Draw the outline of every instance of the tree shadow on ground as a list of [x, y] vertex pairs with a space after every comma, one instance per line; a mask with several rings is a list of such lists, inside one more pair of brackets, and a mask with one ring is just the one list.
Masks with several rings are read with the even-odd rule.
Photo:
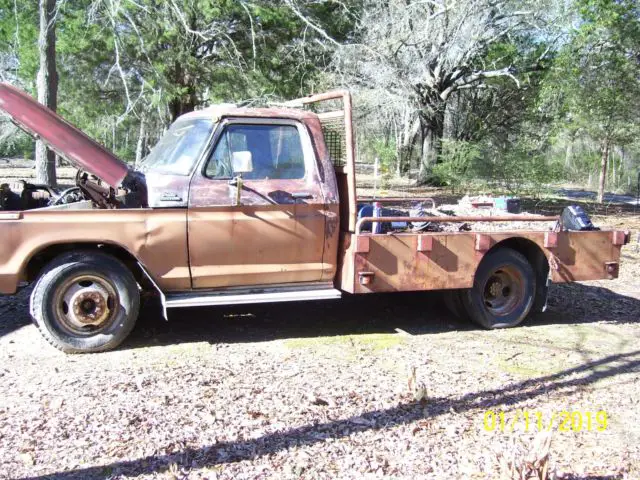
[[[341, 300], [203, 308], [170, 309], [168, 322], [161, 319], [157, 308], [144, 309], [139, 323], [130, 338], [121, 348], [142, 348], [150, 346], [200, 342], [221, 343], [242, 343], [268, 341], [280, 339], [383, 333], [397, 333], [398, 328], [414, 335], [425, 335], [453, 331], [475, 330], [480, 328], [466, 320], [457, 318], [446, 310], [439, 292], [402, 293], [344, 296]], [[604, 322], [612, 323], [634, 323], [640, 321], [640, 299], [619, 294], [605, 288], [575, 283], [552, 286], [549, 310], [525, 321], [525, 326]]]
[[355, 296], [345, 294], [341, 300], [298, 302], [221, 307], [169, 309], [169, 322], [159, 320], [157, 309], [152, 309], [141, 316], [140, 324], [124, 348], [133, 348], [155, 345], [208, 341], [212, 343], [237, 343], [269, 341], [278, 339], [376, 333], [395, 333], [396, 327], [414, 334], [436, 333], [453, 330], [467, 330], [475, 328], [468, 323], [452, 317], [441, 304], [439, 294], [422, 292]]
[[[589, 195], [583, 196], [579, 195], [579, 192], [574, 192], [567, 196], [571, 198], [557, 198], [557, 197], [537, 199], [531, 198], [526, 198], [521, 200], [521, 204], [522, 210], [533, 214], [554, 215], [559, 215], [565, 207], [576, 205], [580, 206], [590, 215], [613, 215], [623, 217], [632, 217], [637, 216], [640, 212], [640, 205], [624, 203], [624, 200], [630, 200], [630, 197], [619, 197], [609, 194], [603, 203], [598, 203], [592, 200]], [[571, 192], [567, 190], [565, 194]]]
[[554, 285], [550, 290], [548, 308], [545, 313], [538, 315], [529, 323], [533, 325], [539, 325], [585, 323], [603, 322], [621, 324], [640, 322], [640, 297], [625, 295], [600, 286], [576, 283]]
[[[411, 292], [402, 293], [344, 296], [341, 300], [252, 305], [228, 307], [188, 308], [169, 310], [169, 322], [162, 320], [158, 308], [151, 305], [143, 307], [139, 322], [131, 336], [121, 348], [127, 349], [154, 346], [207, 341], [211, 343], [238, 343], [268, 341], [280, 339], [382, 333], [396, 333], [398, 328], [414, 335], [436, 334], [451, 331], [468, 331], [480, 328], [464, 320], [458, 319], [445, 309], [440, 292]], [[525, 321], [526, 326], [603, 322], [612, 323], [637, 323], [640, 319], [640, 299], [626, 296], [603, 287], [573, 283], [552, 286], [548, 311]], [[7, 303], [0, 303], [0, 338], [32, 323], [27, 309], [30, 289], [25, 289]]]
[[425, 402], [407, 402], [388, 409], [369, 411], [355, 417], [308, 425], [279, 432], [271, 433], [258, 438], [221, 442], [201, 448], [188, 448], [173, 454], [148, 456], [133, 460], [120, 461], [101, 466], [87, 467], [30, 478], [32, 480], [55, 479], [77, 479], [102, 478], [106, 476], [130, 476], [165, 472], [172, 464], [191, 469], [207, 468], [218, 464], [250, 460], [300, 446], [307, 446], [323, 442], [328, 438], [343, 438], [355, 433], [370, 430], [379, 430], [407, 424], [426, 418], [435, 418], [453, 410], [458, 413], [476, 410], [503, 408], [555, 392], [564, 392], [621, 374], [640, 372], [640, 350], [607, 356], [558, 373], [510, 384], [502, 388], [472, 392], [458, 398], [435, 397]]

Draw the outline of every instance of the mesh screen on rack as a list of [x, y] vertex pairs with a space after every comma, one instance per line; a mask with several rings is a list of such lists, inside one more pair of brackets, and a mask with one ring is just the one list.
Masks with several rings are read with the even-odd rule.
[[344, 116], [332, 118], [321, 118], [321, 122], [326, 145], [331, 159], [335, 167], [340, 167], [346, 165], [346, 148], [345, 131]]

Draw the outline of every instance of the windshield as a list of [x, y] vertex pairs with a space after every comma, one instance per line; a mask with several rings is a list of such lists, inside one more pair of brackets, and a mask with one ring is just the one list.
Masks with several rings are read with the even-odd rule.
[[179, 175], [188, 175], [204, 148], [215, 124], [210, 119], [188, 119], [186, 120], [179, 120], [175, 122], [148, 155], [141, 165], [140, 170], [145, 171], [152, 170], [165, 173]]

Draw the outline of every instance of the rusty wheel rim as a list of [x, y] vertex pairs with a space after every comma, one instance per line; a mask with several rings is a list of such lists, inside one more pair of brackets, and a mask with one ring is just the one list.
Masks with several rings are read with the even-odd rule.
[[115, 289], [107, 279], [96, 275], [81, 275], [69, 279], [57, 288], [54, 297], [54, 303], [57, 317], [62, 328], [70, 334], [83, 336], [94, 335], [107, 329], [112, 323], [118, 312], [119, 306], [118, 295]]
[[514, 267], [510, 266], [503, 266], [491, 273], [483, 288], [483, 301], [485, 306], [491, 314], [497, 317], [507, 316], [517, 309], [523, 298], [524, 294], [524, 279], [522, 273]]

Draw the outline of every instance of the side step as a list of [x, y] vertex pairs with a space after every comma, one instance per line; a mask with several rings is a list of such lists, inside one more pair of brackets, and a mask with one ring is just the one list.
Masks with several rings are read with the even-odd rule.
[[238, 291], [194, 292], [171, 294], [167, 294], [165, 304], [167, 308], [190, 307], [266, 303], [337, 299], [341, 297], [341, 291], [333, 288], [305, 288], [285, 287], [280, 289], [275, 288]]

